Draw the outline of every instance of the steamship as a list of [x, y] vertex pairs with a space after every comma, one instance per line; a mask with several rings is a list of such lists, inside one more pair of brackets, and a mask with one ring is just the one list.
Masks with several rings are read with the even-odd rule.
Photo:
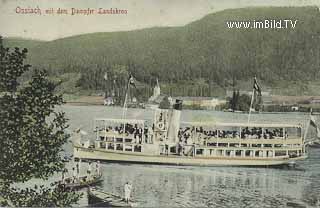
[[303, 125], [299, 124], [295, 125], [290, 124], [260, 123], [228, 123], [206, 122], [180, 122], [180, 118], [182, 106], [182, 101], [177, 101], [170, 109], [157, 109], [155, 110], [152, 124], [148, 126], [146, 121], [142, 120], [126, 119], [95, 119], [95, 133], [96, 137], [94, 143], [86, 142], [84, 143], [80, 142], [80, 134], [75, 134], [74, 147], [74, 157], [81, 159], [131, 163], [203, 166], [274, 166], [290, 164], [307, 157], [305, 141], [306, 131], [303, 131]]

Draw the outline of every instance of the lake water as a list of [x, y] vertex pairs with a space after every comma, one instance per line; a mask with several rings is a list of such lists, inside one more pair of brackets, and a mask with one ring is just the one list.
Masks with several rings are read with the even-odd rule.
[[[320, 203], [320, 149], [309, 149], [309, 158], [298, 163], [296, 168], [290, 169], [227, 167], [184, 167], [168, 166], [101, 163], [104, 179], [100, 187], [106, 191], [115, 193], [123, 196], [123, 186], [128, 180], [134, 186], [133, 197], [141, 207], [319, 207]], [[122, 114], [122, 109], [115, 107], [93, 106], [66, 106], [61, 107], [69, 119], [70, 131], [79, 127], [88, 132], [88, 136], [93, 138], [93, 118], [120, 118]], [[247, 122], [247, 115], [243, 114], [209, 111], [195, 111], [187, 110], [182, 112], [181, 121], [208, 121], [231, 122]], [[304, 123], [309, 119], [307, 114], [292, 113], [288, 114], [254, 114], [250, 117], [252, 122], [294, 123]], [[150, 120], [153, 118], [153, 111], [142, 109], [128, 109], [127, 118]], [[67, 145], [66, 150], [70, 155], [72, 151], [71, 145]], [[80, 204], [85, 206], [86, 200], [82, 199]], [[87, 164], [82, 164], [83, 170]]]

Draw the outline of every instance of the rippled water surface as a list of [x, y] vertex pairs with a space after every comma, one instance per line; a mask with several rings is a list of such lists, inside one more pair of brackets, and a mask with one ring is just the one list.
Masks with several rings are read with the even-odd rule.
[[[320, 207], [320, 149], [309, 149], [309, 158], [298, 163], [296, 168], [292, 169], [284, 168], [280, 169], [268, 168], [219, 167], [185, 167], [169, 166], [102, 163], [104, 180], [100, 187], [107, 191], [123, 195], [123, 185], [128, 181], [134, 185], [133, 196], [141, 207]], [[80, 127], [89, 133], [87, 137], [92, 137], [93, 118], [119, 118], [122, 112], [122, 108], [109, 108], [101, 106], [63, 106], [62, 110], [66, 111], [70, 125], [70, 130]], [[208, 111], [183, 111], [181, 121], [210, 121], [233, 122], [247, 122], [247, 115], [242, 114]], [[252, 122], [292, 123], [305, 123], [309, 115], [293, 113], [291, 114], [254, 114], [250, 117]], [[128, 109], [128, 118], [151, 120], [153, 116], [153, 110], [133, 109]], [[72, 153], [72, 146], [67, 146], [65, 151]]]

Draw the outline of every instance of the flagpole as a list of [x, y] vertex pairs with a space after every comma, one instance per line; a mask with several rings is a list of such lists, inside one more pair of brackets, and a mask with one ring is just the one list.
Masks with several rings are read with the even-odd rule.
[[128, 86], [127, 87], [125, 97], [123, 108], [122, 117], [124, 120], [126, 116], [126, 114], [127, 102]]
[[310, 123], [312, 112], [312, 108], [310, 109], [309, 118], [309, 122], [307, 122], [307, 125], [305, 129], [304, 136], [304, 141], [306, 141], [306, 139], [309, 127], [310, 127]]
[[251, 100], [249, 111], [249, 113], [247, 123], [249, 125], [251, 113], [252, 105], [253, 105], [254, 95], [255, 89], [253, 88]]
[[[127, 101], [129, 86], [129, 79], [127, 84], [125, 98], [124, 102], [122, 115], [122, 119], [125, 119], [126, 117], [127, 105]], [[124, 121], [124, 129], [123, 133], [125, 133], [126, 124]]]

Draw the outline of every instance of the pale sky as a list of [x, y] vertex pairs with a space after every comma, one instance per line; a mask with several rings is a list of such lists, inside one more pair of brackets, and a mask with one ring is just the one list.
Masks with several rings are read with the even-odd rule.
[[[223, 0], [128, 0], [0, 0], [0, 35], [7, 37], [21, 37], [31, 39], [51, 40], [81, 34], [99, 32], [122, 31], [153, 27], [158, 26], [182, 26], [191, 22], [197, 20], [210, 13], [230, 8], [238, 8], [252, 6], [289, 6], [320, 5], [320, 0]], [[72, 8], [83, 9], [91, 8], [97, 10], [100, 8], [107, 9], [114, 8], [127, 10], [127, 15], [95, 14], [86, 16], [84, 15], [53, 15], [45, 14], [45, 10], [51, 8], [55, 10], [59, 8], [68, 9], [69, 13]], [[24, 8], [32, 8], [39, 7], [43, 15], [27, 14], [16, 14], [17, 7]]]

